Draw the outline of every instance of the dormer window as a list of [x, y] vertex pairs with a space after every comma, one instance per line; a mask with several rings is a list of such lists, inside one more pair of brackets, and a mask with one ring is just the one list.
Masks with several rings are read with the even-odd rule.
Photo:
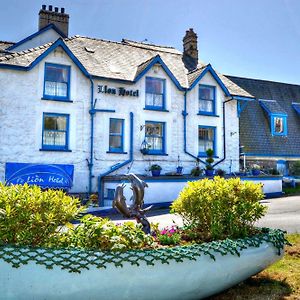
[[272, 122], [272, 126], [271, 127], [273, 136], [274, 135], [278, 135], [283, 136], [287, 135], [287, 117], [285, 116], [273, 116], [271, 118]]
[[277, 102], [276, 100], [264, 100], [260, 99], [259, 102], [261, 106], [267, 114], [269, 118], [271, 133], [274, 136], [286, 136], [287, 134], [287, 114], [283, 109]]
[[146, 92], [145, 109], [156, 110], [165, 110], [165, 84], [165, 79], [156, 78], [152, 77], [146, 77]]
[[210, 115], [215, 115], [215, 96], [216, 98], [215, 86], [203, 85], [199, 85], [199, 114]]

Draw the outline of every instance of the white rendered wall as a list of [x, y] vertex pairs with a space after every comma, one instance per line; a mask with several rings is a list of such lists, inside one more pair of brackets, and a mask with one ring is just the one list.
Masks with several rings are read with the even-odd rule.
[[61, 37], [56, 31], [51, 28], [37, 35], [31, 39], [21, 44], [13, 49], [12, 51], [17, 52], [37, 47], [43, 45], [47, 43], [56, 41], [57, 39]]
[[[87, 191], [88, 183], [88, 172], [86, 159], [89, 158], [89, 142], [90, 130], [89, 126], [90, 122], [88, 111], [90, 104], [90, 85], [88, 80], [82, 74], [70, 59], [60, 48], [50, 54], [29, 72], [0, 69], [0, 85], [6, 87], [1, 89], [0, 96], [0, 122], [1, 126], [0, 137], [1, 141], [0, 152], [0, 180], [4, 181], [6, 162], [58, 164], [74, 164], [74, 192], [82, 192]], [[42, 121], [44, 112], [69, 114], [70, 118], [69, 143], [71, 152], [51, 151], [40, 151], [42, 144]], [[54, 101], [41, 100], [43, 95], [44, 69], [45, 62], [49, 62], [67, 65], [71, 66], [71, 82], [70, 97], [73, 103]]]
[[[183, 180], [185, 179], [176, 177], [175, 176], [174, 180], [168, 179], [167, 181], [159, 178], [155, 179], [145, 180], [148, 186], [145, 190], [145, 196], [144, 200], [145, 204], [152, 204], [169, 202], [173, 202], [178, 196], [181, 190], [186, 186], [188, 181], [195, 181], [200, 180], [196, 178]], [[263, 178], [256, 177], [252, 178], [241, 178], [242, 181], [250, 181], [256, 183], [260, 183], [263, 185], [262, 189], [264, 194], [268, 195], [275, 194], [279, 195], [282, 191], [282, 177], [273, 177]], [[126, 186], [124, 190], [124, 195], [127, 200], [127, 204], [132, 204], [128, 202], [132, 195], [132, 191], [130, 188], [130, 183], [126, 182]], [[105, 188], [105, 197], [107, 197], [107, 189], [116, 189], [117, 185], [122, 182], [113, 182], [107, 181], [104, 186]], [[105, 200], [104, 206], [111, 207], [113, 201], [109, 200]]]
[[[0, 85], [6, 87], [0, 91], [0, 103], [1, 141], [0, 180], [4, 182], [5, 170], [5, 162], [74, 164], [74, 185], [71, 192], [87, 192], [89, 175], [87, 160], [90, 156], [90, 82], [74, 64], [70, 58], [59, 48], [50, 54], [29, 72], [0, 69]], [[128, 173], [128, 171], [140, 174], [149, 174], [148, 169], [151, 164], [156, 163], [162, 166], [162, 174], [176, 171], [178, 155], [184, 168], [184, 173], [188, 175], [195, 164], [195, 159], [184, 153], [183, 117], [182, 112], [184, 108], [184, 92], [180, 92], [161, 67], [155, 66], [135, 84], [125, 84], [113, 81], [94, 80], [94, 97], [97, 101], [96, 109], [114, 109], [115, 113], [100, 112], [95, 114], [94, 123], [94, 166], [93, 191], [97, 191], [97, 179], [98, 175], [107, 171], [115, 164], [121, 163], [129, 158], [130, 134], [130, 112], [134, 112], [134, 162], [112, 173], [112, 175]], [[211, 75], [207, 73], [198, 84], [207, 84], [216, 86], [217, 104], [217, 113], [220, 117], [214, 117], [198, 115], [198, 85], [191, 91], [187, 95], [187, 150], [194, 155], [198, 155], [198, 125], [217, 126], [217, 156], [216, 161], [223, 159], [223, 133], [222, 104], [225, 99], [224, 94]], [[42, 124], [43, 112], [70, 114], [69, 144], [71, 152], [40, 151], [42, 140]], [[72, 103], [45, 100], [41, 100], [43, 95], [44, 69], [45, 62], [57, 63], [71, 66], [71, 88], [70, 92]], [[238, 171], [239, 147], [238, 121], [235, 100], [226, 104], [226, 137], [227, 155], [226, 160], [217, 167], [229, 172], [231, 159], [231, 171]], [[141, 155], [140, 146], [144, 139], [145, 131], [144, 127], [145, 121], [157, 121], [166, 123], [166, 150], [167, 156]], [[144, 110], [145, 104], [145, 80], [146, 76], [156, 77], [166, 79], [166, 108], [169, 112]], [[127, 154], [118, 154], [106, 153], [109, 149], [109, 118], [120, 118], [125, 120], [124, 149]], [[128, 90], [139, 90], [139, 97], [110, 95], [96, 92], [98, 84], [114, 88], [124, 87]]]

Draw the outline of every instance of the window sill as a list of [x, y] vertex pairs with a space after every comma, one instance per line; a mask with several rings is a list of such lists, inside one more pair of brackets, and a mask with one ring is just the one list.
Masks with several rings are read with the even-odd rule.
[[47, 151], [62, 152], [72, 152], [72, 150], [65, 149], [51, 148], [42, 148], [38, 150], [41, 151]]
[[106, 151], [106, 153], [113, 154], [129, 154], [127, 152], [121, 151]]
[[169, 112], [170, 111], [162, 108], [150, 107], [146, 107], [142, 109], [146, 110], [155, 111], [165, 112]]
[[202, 115], [214, 117], [220, 117], [220, 116], [213, 113], [203, 112], [198, 112], [197, 115]]
[[[209, 157], [205, 154], [198, 154], [199, 159], [200, 157], [203, 158], [207, 158]], [[217, 159], [220, 157], [218, 156], [214, 156], [211, 158], [215, 158]]]
[[168, 154], [164, 153], [149, 153], [149, 152], [143, 155], [149, 155], [162, 156], [168, 156]]
[[73, 103], [73, 101], [68, 99], [63, 99], [49, 96], [45, 96], [41, 98], [41, 100], [56, 101], [60, 102], [64, 102]]

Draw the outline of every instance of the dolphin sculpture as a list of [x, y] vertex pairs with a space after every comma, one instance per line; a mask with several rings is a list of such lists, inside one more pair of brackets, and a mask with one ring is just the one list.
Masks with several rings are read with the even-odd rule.
[[120, 184], [116, 187], [115, 196], [112, 205], [113, 208], [116, 208], [119, 213], [124, 216], [128, 218], [132, 217], [131, 216], [131, 213], [126, 203], [126, 199], [124, 195], [124, 192], [125, 184]]
[[126, 200], [124, 193], [125, 184], [119, 184], [116, 188], [115, 195], [112, 206], [117, 209], [117, 211], [125, 217], [130, 218], [135, 218], [138, 223], [142, 224], [142, 229], [145, 233], [150, 234], [151, 230], [150, 229], [150, 224], [145, 215], [145, 212], [149, 210], [152, 206], [143, 209], [144, 201], [144, 189], [149, 186], [134, 174], [130, 173], [126, 175], [131, 184], [131, 189], [133, 193], [132, 197], [133, 203], [130, 207], [127, 207]]

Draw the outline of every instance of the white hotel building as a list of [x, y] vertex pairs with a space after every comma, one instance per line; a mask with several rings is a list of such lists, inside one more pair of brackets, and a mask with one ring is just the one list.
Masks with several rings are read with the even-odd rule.
[[[16, 43], [0, 42], [0, 125], [1, 146], [0, 181], [17, 182], [28, 181], [60, 186], [66, 185], [71, 187], [70, 191], [76, 193], [100, 192], [101, 199], [109, 199], [113, 184], [102, 186], [107, 176], [122, 175], [129, 171], [142, 175], [149, 175], [150, 164], [159, 164], [162, 168], [162, 175], [176, 172], [179, 156], [184, 174], [189, 174], [198, 159], [201, 168], [205, 167], [205, 149], [214, 148], [215, 169], [220, 168], [228, 172], [239, 171], [239, 103], [253, 99], [253, 96], [216, 71], [210, 64], [203, 63], [198, 59], [197, 36], [192, 29], [188, 30], [183, 39], [183, 53], [174, 48], [124, 40], [116, 42], [81, 36], [68, 37], [69, 16], [61, 9], [43, 6], [39, 13], [39, 31]], [[170, 176], [160, 176], [160, 181], [166, 184], [171, 181]], [[47, 180], [43, 177], [48, 171], [51, 176]], [[186, 182], [185, 176], [181, 176], [179, 182]], [[69, 177], [69, 183], [60, 171]]]

